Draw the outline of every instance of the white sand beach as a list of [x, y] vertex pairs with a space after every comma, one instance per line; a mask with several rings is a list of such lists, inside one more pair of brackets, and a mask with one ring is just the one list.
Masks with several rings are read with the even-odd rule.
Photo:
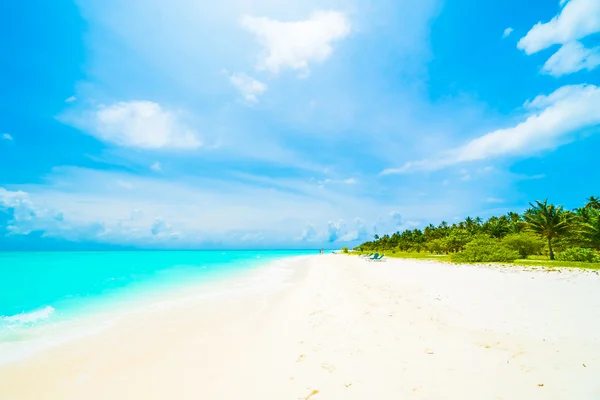
[[600, 399], [600, 277], [595, 272], [571, 271], [553, 272], [515, 268], [464, 266], [412, 260], [389, 260], [384, 263], [370, 263], [353, 256], [327, 255], [292, 259], [269, 266], [236, 283], [250, 289], [275, 269], [289, 271], [283, 283], [258, 290], [244, 290], [239, 293], [190, 301], [137, 315], [102, 331], [0, 367], [0, 400], [52, 399], [293, 399], [449, 399], [472, 400]]

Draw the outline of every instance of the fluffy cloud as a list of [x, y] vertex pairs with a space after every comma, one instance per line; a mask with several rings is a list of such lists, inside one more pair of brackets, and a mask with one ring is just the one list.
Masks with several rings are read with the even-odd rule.
[[600, 48], [587, 49], [578, 41], [589, 35], [600, 32], [600, 2], [596, 0], [561, 0], [562, 11], [547, 23], [538, 22], [518, 43], [517, 47], [528, 54], [533, 54], [557, 44], [563, 45], [555, 54], [548, 59], [541, 72], [555, 76], [560, 76], [586, 69], [591, 70], [600, 65]]
[[496, 157], [527, 154], [542, 150], [554, 148], [572, 139], [575, 134], [583, 129], [597, 127], [600, 123], [600, 88], [593, 85], [571, 85], [560, 88], [551, 94], [537, 96], [534, 100], [525, 103], [524, 107], [532, 113], [524, 121], [513, 127], [494, 131], [472, 140], [463, 146], [450, 151], [446, 156], [435, 159], [409, 162], [400, 168], [383, 170], [382, 174], [404, 173], [416, 170], [433, 170], [464, 162], [481, 160]]
[[5, 209], [8, 208], [13, 208], [18, 206], [24, 202], [29, 202], [28, 197], [26, 192], [20, 191], [10, 191], [4, 188], [0, 187], [0, 207]]
[[365, 241], [369, 238], [369, 234], [365, 222], [360, 218], [355, 218], [354, 229], [351, 230], [338, 237], [335, 241], [338, 243], [347, 243], [352, 242]]
[[277, 74], [283, 67], [301, 71], [305, 74], [309, 74], [309, 64], [324, 62], [333, 52], [332, 43], [345, 37], [350, 33], [351, 25], [343, 13], [335, 11], [319, 11], [312, 14], [310, 18], [306, 20], [284, 22], [263, 17], [244, 16], [241, 20], [241, 25], [254, 34], [264, 49], [257, 66], [258, 70], [267, 70]]
[[[300, 179], [263, 179], [259, 185], [253, 176], [239, 176], [234, 180], [228, 179], [179, 177], [102, 171], [60, 166], [47, 176], [44, 183], [18, 186], [23, 191], [0, 190], [0, 243], [3, 230], [14, 235], [38, 232], [47, 237], [60, 238], [79, 242], [142, 246], [174, 247], [178, 248], [201, 247], [245, 246], [256, 240], [258, 232], [270, 246], [292, 248], [302, 245], [308, 241], [320, 246], [350, 238], [364, 237], [364, 224], [343, 224], [359, 215], [367, 220], [373, 220], [372, 212], [379, 209], [368, 200], [358, 199], [345, 195], [338, 190], [321, 189]], [[327, 224], [328, 218], [333, 218], [338, 223]], [[306, 225], [306, 221], [314, 221], [315, 225]], [[305, 228], [302, 237], [297, 234]]]
[[513, 28], [512, 27], [508, 27], [504, 30], [502, 38], [506, 38], [513, 32]]
[[237, 73], [229, 76], [229, 80], [232, 85], [238, 90], [247, 101], [253, 102], [257, 102], [259, 96], [263, 94], [267, 91], [268, 87], [267, 85], [243, 73]]
[[66, 103], [71, 103], [76, 101], [77, 100], [75, 96], [71, 96], [66, 99], [65, 100]]
[[511, 128], [497, 130], [473, 140], [457, 150], [453, 161], [460, 162], [478, 160], [499, 156], [524, 154], [557, 147], [567, 136], [587, 127], [597, 126], [600, 122], [600, 88], [593, 85], [573, 85], [560, 88], [548, 96], [540, 95], [524, 106], [535, 113], [523, 122]]
[[592, 34], [600, 31], [600, 2], [597, 0], [571, 0], [566, 3], [559, 14], [546, 23], [538, 22], [518, 43], [518, 48], [525, 51], [529, 55], [545, 49], [556, 44], [566, 44], [580, 39]]
[[331, 243], [335, 242], [342, 238], [345, 233], [345, 224], [344, 220], [339, 220], [341, 221], [335, 222], [329, 221], [327, 231], [327, 241]]
[[103, 141], [116, 144], [120, 146], [145, 149], [193, 149], [201, 146], [197, 133], [181, 121], [180, 113], [166, 109], [158, 103], [147, 101], [131, 101], [129, 102], [121, 102], [107, 106], [102, 106], [92, 112], [81, 117], [73, 117], [69, 116], [62, 118], [67, 122], [81, 129]]
[[4, 188], [0, 187], [0, 212], [7, 213], [10, 217], [7, 224], [4, 228], [10, 234], [28, 234], [35, 230], [42, 229], [40, 230], [50, 229], [58, 224], [62, 221], [62, 214], [56, 212], [48, 209], [36, 207], [30, 198], [29, 194], [23, 191], [10, 191]]
[[572, 42], [564, 45], [553, 55], [547, 61], [543, 67], [543, 72], [557, 77], [582, 70], [591, 70], [600, 65], [600, 46], [592, 49], [587, 49], [579, 42]]
[[7, 140], [8, 140], [12, 141], [13, 139], [13, 138], [10, 134], [6, 133], [2, 134], [2, 139]]
[[159, 172], [162, 171], [162, 166], [160, 162], [154, 162], [150, 167], [151, 170], [155, 172]]

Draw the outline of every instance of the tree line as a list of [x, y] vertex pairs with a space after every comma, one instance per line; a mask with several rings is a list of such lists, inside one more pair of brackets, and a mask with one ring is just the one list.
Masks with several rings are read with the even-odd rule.
[[374, 240], [363, 243], [354, 249], [360, 251], [378, 251], [429, 252], [439, 254], [450, 254], [453, 260], [466, 262], [511, 261], [535, 255], [547, 255], [550, 260], [600, 262], [600, 198], [591, 196], [584, 206], [569, 211], [560, 206], [549, 204], [547, 200], [530, 203], [530, 207], [523, 213], [510, 212], [505, 215], [491, 217], [487, 219], [466, 217], [463, 221], [450, 225], [444, 221], [436, 226], [431, 224], [423, 229], [414, 229], [381, 236], [375, 235]]

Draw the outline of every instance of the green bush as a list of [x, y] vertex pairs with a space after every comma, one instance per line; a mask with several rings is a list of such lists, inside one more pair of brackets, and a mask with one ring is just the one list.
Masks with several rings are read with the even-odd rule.
[[349, 253], [349, 249], [346, 247], [342, 247], [341, 252], [347, 254], [345, 253]]
[[444, 241], [441, 239], [434, 239], [429, 242], [427, 246], [429, 251], [433, 253], [440, 254], [444, 253], [445, 246], [444, 245]]
[[508, 235], [502, 239], [501, 244], [509, 249], [514, 250], [518, 252], [521, 258], [526, 258], [531, 255], [540, 254], [543, 249], [545, 245], [544, 241], [536, 237], [526, 233], [517, 233]]
[[466, 245], [472, 240], [472, 236], [468, 233], [463, 231], [456, 231], [451, 233], [443, 239], [442, 244], [443, 249], [446, 252], [458, 252], [464, 249]]
[[480, 236], [475, 239], [466, 245], [465, 250], [451, 255], [451, 260], [455, 262], [512, 262], [520, 257], [519, 252], [503, 245], [500, 241], [484, 236]]
[[556, 259], [563, 261], [572, 261], [593, 263], [600, 262], [600, 255], [591, 249], [585, 248], [574, 247], [566, 250], [566, 251], [557, 254]]

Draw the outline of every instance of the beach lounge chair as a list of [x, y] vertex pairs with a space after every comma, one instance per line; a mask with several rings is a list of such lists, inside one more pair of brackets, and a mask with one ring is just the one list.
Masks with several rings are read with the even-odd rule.
[[382, 258], [384, 258], [384, 254], [382, 254], [378, 257], [380, 258], [378, 258], [373, 261], [386, 261]]
[[374, 261], [378, 259], [379, 255], [379, 253], [375, 253], [372, 257], [368, 257], [367, 260], [368, 261]]

